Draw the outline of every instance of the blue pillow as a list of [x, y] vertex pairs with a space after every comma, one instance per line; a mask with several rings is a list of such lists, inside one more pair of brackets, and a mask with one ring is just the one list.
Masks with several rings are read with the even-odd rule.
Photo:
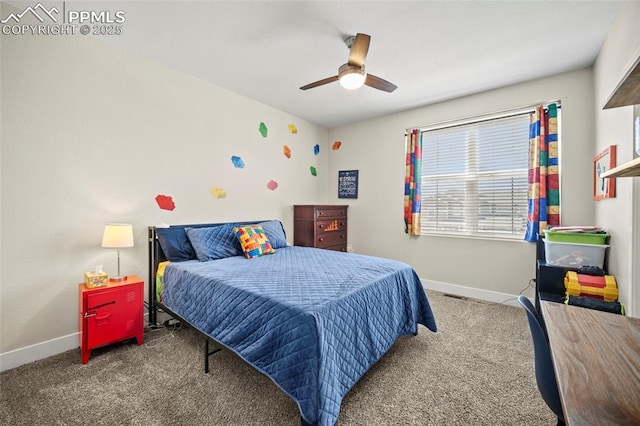
[[196, 254], [186, 235], [184, 228], [180, 227], [169, 227], [167, 228], [156, 228], [157, 237], [163, 252], [168, 260], [174, 262], [179, 262], [189, 260], [196, 259]]
[[279, 220], [269, 220], [271, 221], [260, 222], [259, 225], [261, 225], [271, 245], [274, 249], [283, 248], [287, 246], [286, 234], [282, 224]]
[[236, 224], [223, 224], [218, 226], [195, 228], [186, 227], [185, 230], [188, 238], [195, 251], [196, 256], [199, 261], [205, 261], [219, 259], [234, 256], [243, 255], [240, 245], [233, 231]]

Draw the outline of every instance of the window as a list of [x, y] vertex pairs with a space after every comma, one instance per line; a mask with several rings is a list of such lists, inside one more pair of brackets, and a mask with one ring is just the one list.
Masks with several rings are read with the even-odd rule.
[[421, 234], [441, 234], [492, 237], [522, 239], [526, 228], [527, 208], [529, 137], [530, 114], [532, 108], [496, 116], [474, 119], [421, 129], [422, 144], [421, 225]]

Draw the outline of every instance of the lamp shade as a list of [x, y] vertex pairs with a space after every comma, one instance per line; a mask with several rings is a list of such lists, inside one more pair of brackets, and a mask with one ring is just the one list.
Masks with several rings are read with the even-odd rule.
[[105, 226], [102, 243], [102, 248], [125, 248], [134, 246], [133, 231], [131, 224], [120, 224], [115, 223], [111, 224], [106, 224]]

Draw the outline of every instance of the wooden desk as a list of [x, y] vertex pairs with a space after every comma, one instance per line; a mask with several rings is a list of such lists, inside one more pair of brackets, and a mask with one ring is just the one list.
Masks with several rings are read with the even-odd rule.
[[545, 301], [541, 301], [541, 308], [548, 334], [556, 376], [566, 425], [640, 425], [640, 319], [628, 317], [580, 307]]

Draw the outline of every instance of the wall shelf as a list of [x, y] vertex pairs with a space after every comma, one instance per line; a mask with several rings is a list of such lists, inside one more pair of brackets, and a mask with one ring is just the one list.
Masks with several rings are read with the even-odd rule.
[[608, 171], [600, 175], [601, 178], [607, 178], [640, 176], [640, 157], [633, 160], [611, 169]]
[[[633, 64], [628, 70], [609, 98], [603, 109], [621, 107], [640, 104], [640, 55], [635, 60]], [[600, 177], [605, 178], [625, 177], [640, 176], [640, 157], [611, 169], [606, 172], [601, 174]]]
[[603, 109], [607, 109], [632, 105], [640, 104], [640, 57], [638, 57], [613, 92]]

